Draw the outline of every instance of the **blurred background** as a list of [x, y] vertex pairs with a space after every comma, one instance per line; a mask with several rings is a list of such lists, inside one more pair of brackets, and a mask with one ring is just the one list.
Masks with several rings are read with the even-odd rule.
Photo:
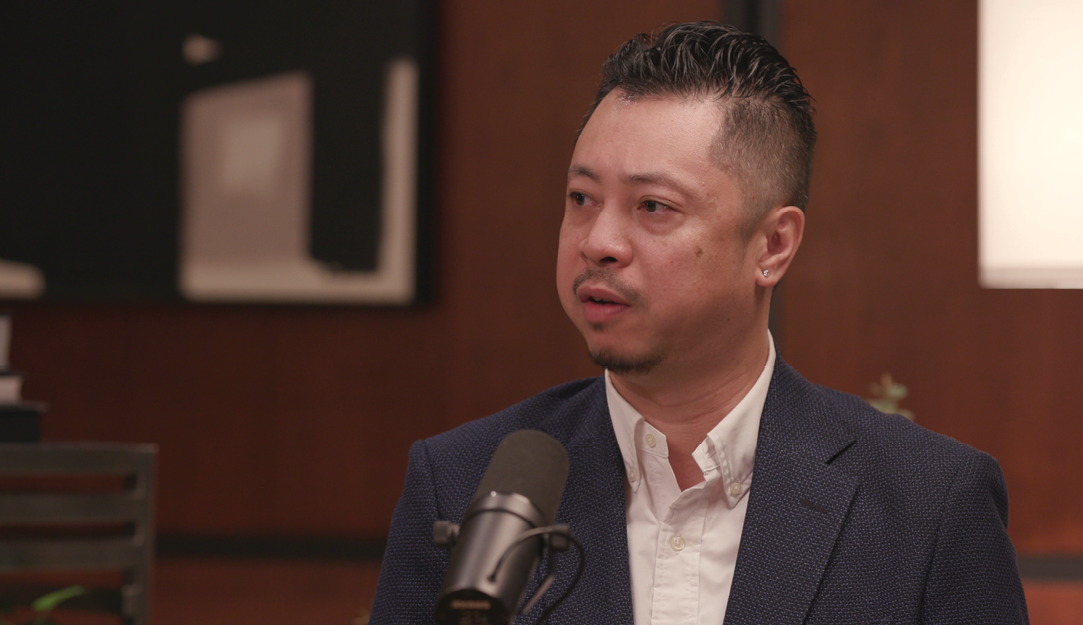
[[[124, 301], [69, 297], [2, 301], [14, 318], [10, 365], [24, 375], [23, 397], [48, 403], [41, 429], [44, 441], [152, 442], [160, 446], [157, 488], [158, 569], [155, 590], [155, 623], [353, 622], [370, 605], [382, 544], [402, 483], [409, 443], [486, 415], [563, 381], [598, 374], [554, 293], [554, 267], [565, 174], [576, 130], [593, 95], [602, 62], [622, 41], [665, 22], [728, 18], [720, 0], [615, 0], [524, 2], [448, 0], [424, 6], [429, 23], [421, 46], [431, 63], [426, 92], [418, 254], [423, 295], [409, 306], [187, 303], [171, 299]], [[819, 141], [804, 245], [779, 291], [772, 324], [783, 357], [809, 380], [868, 398], [887, 371], [910, 391], [900, 404], [924, 426], [988, 452], [1000, 461], [1011, 493], [1011, 537], [1022, 559], [1033, 623], [1073, 623], [1083, 611], [1083, 398], [1077, 387], [1083, 370], [1083, 290], [983, 290], [978, 280], [978, 1], [778, 0], [774, 38], [816, 100]], [[342, 30], [365, 39], [382, 25], [358, 22]]]

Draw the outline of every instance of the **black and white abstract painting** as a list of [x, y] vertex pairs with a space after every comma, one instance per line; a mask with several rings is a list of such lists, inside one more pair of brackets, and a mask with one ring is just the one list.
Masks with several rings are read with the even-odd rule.
[[202, 302], [309, 303], [408, 305], [424, 297], [424, 247], [430, 138], [429, 9], [427, 1], [218, 2], [195, 0], [166, 7], [136, 2], [54, 4], [19, 1], [4, 9], [10, 70], [4, 99], [0, 210], [0, 297], [80, 301], [184, 300]]

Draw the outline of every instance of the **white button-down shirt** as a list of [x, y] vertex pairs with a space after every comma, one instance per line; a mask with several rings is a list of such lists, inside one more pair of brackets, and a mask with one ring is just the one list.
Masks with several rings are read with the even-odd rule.
[[747, 506], [760, 420], [775, 360], [774, 340], [769, 337], [769, 357], [756, 383], [738, 405], [713, 428], [692, 455], [703, 473], [704, 481], [681, 492], [668, 459], [666, 436], [651, 425], [615, 390], [607, 371], [605, 376], [608, 406], [626, 469], [627, 529], [635, 625], [716, 625], [724, 620]]

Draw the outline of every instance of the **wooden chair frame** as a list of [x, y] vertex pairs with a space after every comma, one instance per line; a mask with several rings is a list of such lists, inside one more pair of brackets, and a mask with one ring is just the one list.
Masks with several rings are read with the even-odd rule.
[[[155, 534], [154, 518], [155, 468], [158, 449], [156, 445], [114, 444], [66, 444], [32, 443], [28, 444], [0, 444], [0, 476], [123, 476], [125, 488], [119, 492], [74, 492], [45, 490], [28, 492], [0, 492], [0, 526], [50, 527], [129, 524], [135, 529], [130, 536], [18, 537], [0, 539], [0, 572], [47, 571], [121, 571], [124, 577], [118, 600], [99, 602], [99, 608], [117, 608], [125, 625], [147, 625], [149, 621]], [[23, 594], [37, 590], [22, 588]], [[103, 596], [99, 590], [90, 596]], [[85, 602], [72, 601], [72, 607]]]

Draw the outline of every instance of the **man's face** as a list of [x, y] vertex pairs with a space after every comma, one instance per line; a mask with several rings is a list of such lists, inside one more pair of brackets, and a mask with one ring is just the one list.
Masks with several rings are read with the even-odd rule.
[[722, 110], [714, 100], [647, 97], [631, 100], [614, 91], [600, 103], [579, 137], [569, 170], [565, 213], [559, 241], [557, 284], [563, 308], [584, 336], [594, 360], [618, 374], [635, 375], [660, 369], [676, 373], [718, 361], [757, 328], [755, 304], [757, 268], [755, 246], [748, 246], [741, 232], [748, 216], [739, 185], [712, 157], [712, 144], [719, 136]]

